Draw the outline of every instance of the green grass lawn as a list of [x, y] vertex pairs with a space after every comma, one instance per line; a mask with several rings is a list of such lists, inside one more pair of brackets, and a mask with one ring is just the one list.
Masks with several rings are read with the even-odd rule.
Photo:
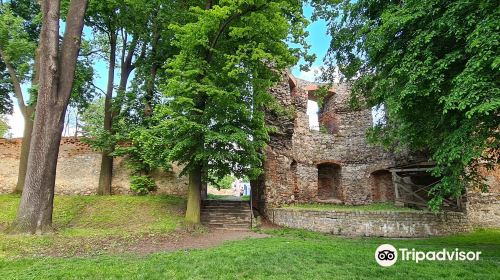
[[[63, 249], [89, 235], [102, 239], [128, 235], [133, 236], [150, 231], [162, 232], [166, 234], [180, 223], [181, 215], [177, 211], [183, 200], [167, 197], [139, 197], [116, 196], [107, 198], [93, 197], [57, 197], [55, 221], [58, 231], [55, 235], [39, 237], [0, 235], [0, 242], [3, 254], [0, 258], [0, 279], [284, 279], [500, 279], [500, 229], [479, 230], [470, 234], [422, 239], [345, 238], [299, 230], [286, 229], [263, 231], [271, 237], [260, 239], [251, 239], [230, 242], [218, 247], [141, 255], [132, 252], [116, 254], [88, 255], [67, 258], [57, 257], [39, 257], [35, 255], [26, 255], [12, 246], [19, 246], [25, 249], [37, 247], [46, 250], [55, 246]], [[384, 243], [392, 244], [397, 248], [413, 248], [424, 251], [450, 249], [482, 251], [481, 260], [476, 262], [451, 261], [439, 262], [424, 261], [419, 263], [398, 261], [394, 266], [386, 268], [378, 266], [374, 259], [375, 248]], [[17, 198], [0, 196], [0, 224], [4, 226], [14, 217]], [[145, 213], [154, 217], [148, 221], [135, 216], [145, 217]], [[97, 214], [99, 209], [105, 211], [102, 216]], [[15, 239], [14, 243], [6, 240]]]
[[309, 204], [296, 204], [284, 206], [283, 208], [296, 209], [328, 211], [387, 211], [410, 212], [417, 212], [422, 210], [405, 207], [398, 207], [391, 203], [375, 203], [367, 205], [355, 205], [357, 206], [349, 205], [326, 204], [316, 203]]
[[[479, 231], [468, 235], [420, 240], [349, 239], [295, 230], [281, 230], [272, 232], [273, 237], [262, 239], [252, 239], [227, 243], [222, 246], [208, 249], [183, 251], [168, 253], [159, 253], [147, 256], [126, 255], [116, 256], [104, 256], [80, 258], [38, 258], [7, 260], [0, 260], [0, 279], [7, 279], [185, 279], [500, 279], [500, 230]], [[455, 261], [443, 263], [426, 261], [416, 264], [412, 262], [400, 262], [389, 268], [383, 268], [374, 262], [374, 250], [382, 243], [390, 243], [397, 247], [415, 248], [421, 250], [439, 250], [443, 248], [482, 251], [482, 259], [477, 262], [465, 262]]]
[[55, 233], [42, 236], [30, 236], [8, 235], [4, 233], [15, 217], [20, 198], [15, 195], [0, 195], [0, 257], [9, 257], [23, 255], [35, 255], [50, 249], [58, 254], [65, 255], [78, 251], [92, 251], [101, 246], [118, 246], [124, 242], [132, 242], [140, 236], [148, 234], [167, 234], [175, 230], [182, 224], [185, 200], [181, 198], [168, 196], [56, 196], [54, 204], [53, 224]]

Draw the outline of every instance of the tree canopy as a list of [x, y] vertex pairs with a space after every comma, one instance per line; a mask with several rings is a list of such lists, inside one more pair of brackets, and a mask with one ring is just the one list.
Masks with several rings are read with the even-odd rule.
[[[166, 81], [163, 87], [164, 103], [156, 108], [155, 117], [159, 123], [150, 129], [163, 145], [163, 150], [168, 151], [168, 160], [184, 166], [183, 174], [189, 174], [188, 203], [186, 217], [187, 222], [199, 223], [200, 213], [200, 194], [202, 182], [206, 182], [212, 178], [220, 179], [229, 174], [239, 177], [247, 175], [254, 178], [260, 174], [263, 160], [263, 149], [268, 139], [268, 130], [264, 118], [264, 109], [274, 101], [267, 90], [282, 77], [282, 71], [294, 65], [302, 58], [308, 60], [305, 28], [308, 23], [302, 12], [302, 1], [291, 0], [285, 1], [207, 1], [205, 8], [192, 7], [189, 11], [193, 18], [191, 22], [184, 24], [173, 24], [169, 27], [175, 34], [173, 45], [180, 51], [166, 65]], [[292, 49], [288, 42], [300, 46]]]
[[295, 64], [303, 54], [300, 48], [292, 49], [286, 43], [287, 37], [294, 43], [304, 44], [306, 20], [302, 14], [302, 1], [222, 1], [210, 9], [194, 8], [190, 10], [197, 17], [196, 21], [180, 26], [171, 26], [177, 34], [175, 44], [181, 51], [169, 64], [167, 70], [167, 82], [164, 88], [165, 97], [169, 100], [158, 111], [157, 117], [163, 118], [158, 128], [163, 132], [170, 154], [170, 159], [186, 165], [185, 170], [189, 170], [200, 164], [220, 178], [232, 173], [236, 176], [257, 175], [262, 162], [262, 148], [268, 139], [263, 110], [272, 100], [267, 90], [282, 77], [280, 71]]
[[317, 11], [316, 16], [325, 18], [329, 25], [329, 32], [333, 39], [325, 61], [328, 67], [322, 78], [332, 82], [337, 65], [344, 80], [352, 83], [355, 100], [364, 101], [367, 106], [384, 104], [389, 122], [374, 129], [371, 136], [374, 141], [396, 149], [409, 149], [413, 151], [427, 151], [436, 165], [432, 174], [443, 179], [430, 190], [434, 197], [430, 206], [440, 206], [443, 198], [449, 196], [457, 197], [471, 184], [485, 186], [478, 171], [479, 164], [490, 167], [499, 161], [491, 151], [499, 148], [500, 118], [500, 72], [499, 33], [500, 12], [498, 1], [488, 0], [469, 1], [463, 0], [415, 1], [370, 0], [350, 1], [322, 1], [313, 1]]

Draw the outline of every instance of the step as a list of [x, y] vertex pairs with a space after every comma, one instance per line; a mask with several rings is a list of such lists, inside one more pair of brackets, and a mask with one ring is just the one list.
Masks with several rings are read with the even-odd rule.
[[251, 221], [250, 219], [246, 220], [236, 219], [232, 220], [222, 219], [201, 219], [202, 222], [211, 223], [229, 224], [235, 224], [246, 223], [250, 223]]
[[224, 221], [228, 221], [228, 222], [237, 220], [242, 221], [249, 221], [252, 219], [249, 217], [229, 217], [211, 216], [202, 216], [201, 219], [204, 220], [215, 220]]
[[229, 217], [211, 216], [202, 216], [201, 219], [204, 220], [213, 220], [228, 221], [228, 222], [237, 220], [242, 221], [249, 221], [252, 219], [249, 217]]
[[251, 226], [252, 211], [249, 202], [245, 201], [233, 201], [211, 200], [202, 201], [201, 218], [202, 223], [216, 229], [233, 230], [248, 230]]
[[250, 228], [250, 224], [233, 224], [227, 225], [229, 224], [213, 223], [203, 223], [206, 225], [210, 227], [223, 228], [246, 228], [246, 229]]
[[216, 208], [227, 209], [225, 208], [234, 209], [250, 209], [250, 206], [248, 205], [202, 205], [201, 208], [213, 209]]
[[201, 209], [201, 212], [206, 213], [213, 213], [230, 214], [251, 214], [251, 211], [249, 210], [241, 210], [237, 209], [229, 210], [204, 209]]
[[204, 206], [248, 206], [248, 208], [250, 204], [249, 202], [231, 201], [203, 201], [202, 204]]
[[220, 230], [237, 231], [248, 231], [250, 227], [239, 228], [239, 227], [232, 228], [216, 227], [211, 226], [209, 227], [215, 230]]
[[204, 220], [212, 220], [229, 221], [239, 220], [242, 221], [250, 221], [251, 219], [251, 217], [230, 217], [212, 216], [202, 216], [201, 219]]

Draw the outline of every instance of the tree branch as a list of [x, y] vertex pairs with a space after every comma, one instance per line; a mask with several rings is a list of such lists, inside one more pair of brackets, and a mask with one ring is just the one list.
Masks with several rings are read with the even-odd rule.
[[26, 106], [23, 95], [22, 91], [21, 84], [17, 76], [16, 72], [14, 68], [6, 58], [5, 54], [1, 49], [0, 52], [0, 57], [2, 57], [7, 68], [13, 84], [14, 88], [14, 92], [18, 100], [18, 104], [21, 111], [21, 112], [25, 118], [27, 117]]
[[132, 41], [128, 49], [128, 51], [124, 63], [123, 61], [122, 70], [124, 65], [126, 68], [126, 70], [130, 70], [131, 64], [132, 66], [132, 61], [138, 41], [137, 36], [134, 35], [132, 39]]
[[130, 64], [130, 68], [129, 66], [130, 71], [132, 71], [136, 68], [137, 64], [141, 62], [141, 60], [143, 60], [146, 56], [147, 43], [143, 43], [141, 47], [141, 51], [139, 55], [135, 61], [135, 62]]
[[106, 96], [106, 92], [102, 89], [96, 85], [92, 82], [89, 83], [94, 87], [94, 88], [98, 90], [105, 96]]
[[84, 23], [84, 15], [89, 0], [71, 0], [67, 16], [67, 20], [61, 50], [59, 62], [59, 74], [60, 76], [58, 85], [57, 102], [60, 104], [66, 104], [72, 89], [76, 66], [76, 58], [80, 50], [82, 32]]
[[93, 50], [88, 52], [80, 53], [80, 56], [87, 57], [95, 54], [104, 53], [104, 50], [102, 49], [96, 49], [98, 50]]
[[263, 5], [256, 7], [258, 6], [252, 6], [247, 10], [243, 12], [237, 13], [232, 15], [222, 23], [213, 40], [211, 44], [210, 43], [210, 48], [209, 52], [207, 56], [207, 60], [210, 58], [211, 50], [215, 48], [218, 41], [220, 37], [229, 25], [230, 24], [235, 20], [251, 12], [254, 12], [259, 10], [267, 6], [267, 4], [263, 4]]
[[126, 52], [127, 46], [127, 42], [128, 38], [126, 31], [125, 33], [123, 29], [124, 28], [120, 29], [122, 40], [122, 44], [121, 55], [120, 59], [121, 65], [124, 65], [125, 61]]

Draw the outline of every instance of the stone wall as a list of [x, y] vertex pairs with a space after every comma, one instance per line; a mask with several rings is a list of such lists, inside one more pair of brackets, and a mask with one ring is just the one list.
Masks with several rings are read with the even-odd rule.
[[464, 213], [450, 212], [435, 214], [428, 212], [390, 212], [386, 211], [362, 212], [302, 210], [282, 208], [271, 208], [267, 210], [270, 221], [281, 226], [303, 229], [339, 235], [354, 236], [404, 237], [403, 238], [417, 237], [438, 236], [470, 231], [471, 228]]
[[488, 193], [483, 193], [476, 189], [470, 189], [467, 195], [466, 211], [471, 223], [474, 227], [491, 228], [500, 228], [500, 166], [498, 166], [494, 169], [488, 170], [484, 167], [481, 171], [482, 175], [484, 175], [488, 189]]
[[[280, 115], [273, 112], [266, 112], [266, 122], [275, 128], [275, 132], [270, 134], [271, 140], [265, 152], [264, 175], [252, 183], [254, 207], [265, 215], [269, 213], [268, 209], [273, 209], [286, 204], [307, 203], [337, 203], [354, 205], [367, 204], [375, 202], [392, 202], [395, 198], [395, 189], [389, 169], [397, 165], [405, 165], [411, 162], [426, 162], [430, 156], [423, 153], [418, 154], [406, 153], [395, 155], [385, 152], [382, 148], [369, 145], [366, 139], [366, 131], [372, 127], [372, 115], [369, 109], [356, 110], [349, 106], [350, 91], [348, 86], [339, 83], [329, 90], [320, 109], [318, 119], [323, 128], [321, 131], [310, 130], [307, 109], [308, 100], [318, 101], [317, 90], [320, 85], [310, 82], [298, 79], [287, 73], [279, 84], [270, 91], [283, 108], [293, 111], [292, 115]], [[485, 194], [472, 192], [465, 208], [471, 225], [478, 227], [499, 227], [500, 219], [500, 168], [493, 171], [485, 171], [491, 193]], [[387, 216], [375, 216], [372, 220], [383, 219]]]
[[500, 228], [500, 193], [496, 192], [488, 193], [477, 193], [473, 192], [467, 194], [467, 201], [466, 212], [472, 226], [480, 228]]
[[[340, 203], [355, 205], [372, 203], [374, 199], [374, 182], [371, 178], [373, 172], [387, 169], [394, 164], [392, 156], [378, 147], [370, 146], [366, 139], [366, 130], [372, 126], [371, 110], [354, 110], [349, 107], [349, 88], [344, 85], [338, 85], [328, 93], [320, 112], [319, 119], [321, 124], [327, 130], [317, 131], [309, 130], [309, 119], [306, 112], [308, 100], [317, 100], [316, 92], [318, 88], [317, 84], [295, 78], [287, 73], [282, 82], [270, 91], [284, 108], [294, 109], [293, 116], [280, 116], [271, 111], [266, 113], [266, 122], [276, 128], [276, 132], [271, 134], [271, 141], [266, 150], [265, 173], [262, 179], [252, 185], [255, 193], [259, 193], [253, 198], [259, 201], [261, 212], [265, 212], [265, 208], [279, 206], [284, 204], [317, 202]], [[336, 166], [335, 174], [322, 173], [318, 169], [325, 165]], [[392, 199], [390, 191], [383, 191], [383, 201]], [[330, 189], [323, 188], [323, 183], [333, 185]]]
[[392, 175], [389, 171], [385, 171], [381, 170], [383, 171], [379, 171], [373, 172], [370, 176], [370, 184], [372, 188], [372, 193], [373, 197], [372, 198], [374, 202], [390, 202], [395, 200], [395, 196], [394, 185], [392, 179]]
[[[60, 149], [57, 171], [55, 192], [58, 194], [73, 194], [86, 195], [95, 194], [97, 189], [99, 178], [101, 155], [97, 152], [93, 151], [88, 145], [82, 142], [77, 138], [62, 138]], [[0, 193], [9, 193], [13, 191], [16, 185], [19, 161], [21, 143], [21, 139], [0, 139]], [[187, 192], [187, 178], [178, 176], [181, 170], [178, 166], [174, 166], [171, 172], [154, 171], [152, 175], [156, 182], [158, 187], [157, 194], [185, 195]], [[127, 167], [124, 158], [117, 158], [114, 162], [113, 178], [112, 189], [114, 194], [126, 194], [130, 193], [130, 173]]]

